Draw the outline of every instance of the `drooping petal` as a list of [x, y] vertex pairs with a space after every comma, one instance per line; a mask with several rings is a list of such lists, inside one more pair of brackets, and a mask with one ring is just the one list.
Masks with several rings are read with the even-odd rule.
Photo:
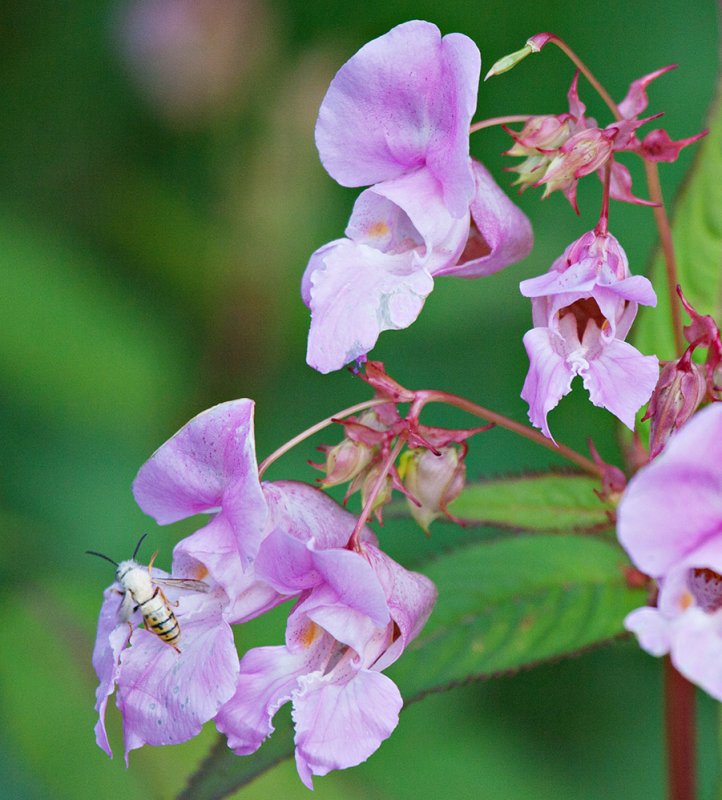
[[422, 268], [416, 266], [413, 251], [397, 255], [385, 254], [369, 246], [342, 239], [335, 247], [329, 249], [323, 260], [323, 268], [316, 269], [311, 276], [310, 304], [312, 315], [308, 343], [307, 360], [310, 365], [324, 374], [339, 369], [359, 356], [364, 355], [372, 349], [382, 331], [408, 327], [418, 316], [426, 298], [433, 288], [433, 278]]
[[[627, 167], [617, 161], [612, 162], [610, 180], [610, 197], [614, 200], [647, 206], [655, 206], [659, 204], [633, 195], [631, 189], [632, 181], [631, 174]], [[603, 182], [605, 180], [604, 171], [600, 170], [598, 173]]]
[[234, 695], [238, 673], [238, 658], [230, 626], [223, 619], [223, 603], [213, 595], [206, 595], [206, 613], [183, 620], [183, 597], [175, 614], [181, 626], [180, 653], [149, 631], [137, 628], [133, 634], [132, 646], [123, 651], [121, 658], [121, 676], [118, 683], [117, 704], [123, 716], [126, 760], [130, 751], [145, 744], [160, 745], [186, 741], [199, 733], [203, 724], [214, 717], [221, 706]]
[[285, 646], [255, 648], [249, 650], [241, 661], [235, 694], [220, 710], [215, 719], [218, 730], [228, 737], [228, 746], [238, 755], [247, 755], [256, 751], [273, 731], [272, 719], [278, 709], [289, 700], [300, 676], [308, 671], [308, 658], [306, 652], [290, 653]]
[[416, 637], [429, 618], [438, 594], [435, 585], [426, 576], [407, 570], [376, 547], [367, 544], [365, 554], [384, 590], [392, 618], [401, 634], [386, 650], [374, 665], [376, 670], [383, 670], [397, 659], [411, 640]]
[[634, 430], [635, 414], [649, 399], [659, 377], [658, 359], [654, 356], [644, 356], [629, 343], [614, 339], [607, 343], [596, 357], [590, 358], [588, 368], [582, 372], [583, 382], [593, 404], [607, 409], [617, 416], [630, 430]]
[[219, 510], [231, 481], [239, 486], [247, 485], [243, 500], [247, 514], [260, 515], [263, 511], [264, 505], [257, 474], [253, 425], [254, 402], [242, 399], [216, 405], [196, 416], [158, 449], [141, 468], [133, 484], [134, 496], [142, 510], [152, 516], [161, 524], [167, 524], [199, 513]]
[[311, 775], [326, 775], [330, 770], [347, 768], [364, 762], [393, 731], [397, 725], [402, 702], [398, 687], [388, 678], [377, 671], [361, 670], [346, 683], [338, 683], [316, 672], [300, 678], [298, 691], [294, 699], [293, 715], [296, 728], [296, 763], [301, 778], [308, 787], [312, 788]]
[[689, 608], [673, 623], [671, 633], [671, 659], [678, 671], [718, 700], [722, 700], [722, 619], [719, 614], [709, 614], [698, 608]]
[[659, 577], [712, 537], [722, 533], [722, 438], [722, 404], [715, 403], [698, 412], [670, 439], [661, 455], [634, 476], [627, 488], [618, 508], [618, 534], [620, 541], [638, 567], [652, 576]]
[[470, 208], [473, 223], [470, 230], [466, 247], [458, 262], [451, 262], [443, 268], [433, 270], [434, 275], [449, 275], [468, 278], [479, 277], [491, 274], [509, 265], [519, 262], [529, 254], [533, 245], [533, 233], [529, 219], [496, 183], [487, 169], [479, 162], [472, 160], [475, 183], [475, 191]]
[[462, 216], [473, 193], [473, 179], [468, 161], [468, 128], [475, 108], [480, 66], [478, 48], [466, 37], [456, 33], [442, 39], [437, 27], [427, 22], [411, 21], [400, 25], [361, 48], [336, 74], [322, 103], [316, 127], [316, 141], [323, 164], [331, 176], [344, 186], [364, 186], [395, 178], [426, 163], [442, 185], [445, 201], [452, 214]]
[[549, 438], [553, 440], [547, 422], [547, 415], [571, 389], [571, 384], [575, 373], [568, 365], [563, 357], [554, 349], [554, 334], [547, 328], [534, 328], [524, 335], [523, 342], [530, 361], [530, 367], [520, 396], [529, 404], [529, 420]]
[[669, 620], [665, 619], [658, 609], [649, 607], [642, 607], [629, 613], [624, 620], [624, 627], [637, 636], [640, 646], [650, 654], [658, 657], [666, 654], [670, 648], [670, 625]]
[[127, 645], [132, 630], [131, 626], [125, 623], [118, 624], [118, 611], [121, 601], [121, 597], [116, 587], [113, 586], [105, 590], [103, 603], [100, 612], [93, 655], [93, 665], [99, 680], [99, 684], [96, 691], [96, 711], [99, 717], [95, 727], [96, 743], [112, 758], [112, 754], [105, 727], [105, 715], [108, 699], [115, 689], [120, 672], [120, 654]]

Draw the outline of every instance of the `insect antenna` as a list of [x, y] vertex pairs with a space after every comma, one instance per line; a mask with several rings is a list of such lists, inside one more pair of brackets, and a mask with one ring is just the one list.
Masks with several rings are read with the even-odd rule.
[[138, 542], [133, 553], [132, 559], [135, 560], [136, 556], [138, 553], [142, 543], [146, 537], [147, 535], [148, 534], [143, 534], [138, 541]]
[[94, 551], [84, 551], [88, 554], [96, 556], [108, 561], [113, 564], [117, 567], [118, 563], [109, 557], [101, 553]]

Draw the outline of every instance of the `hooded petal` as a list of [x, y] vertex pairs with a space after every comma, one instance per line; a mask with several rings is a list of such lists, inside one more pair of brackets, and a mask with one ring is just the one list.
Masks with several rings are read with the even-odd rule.
[[589, 359], [588, 368], [581, 372], [585, 388], [589, 391], [590, 398], [593, 404], [607, 409], [617, 416], [630, 430], [634, 430], [635, 414], [649, 399], [659, 377], [659, 366], [657, 356], [644, 356], [631, 345], [616, 338], [605, 344], [599, 355]]
[[427, 22], [411, 21], [400, 25], [361, 48], [336, 74], [322, 103], [316, 127], [316, 141], [323, 164], [331, 176], [344, 186], [364, 186], [395, 178], [426, 164], [442, 184], [445, 201], [452, 214], [462, 217], [474, 192], [468, 156], [468, 128], [475, 108], [480, 66], [479, 49], [465, 36], [453, 34], [442, 39], [437, 27]]
[[267, 583], [258, 579], [252, 570], [244, 572], [239, 547], [238, 537], [222, 512], [214, 518], [209, 524], [177, 544], [173, 554], [174, 576], [204, 579], [206, 574], [225, 590], [229, 603], [224, 616], [229, 622], [239, 623], [256, 617], [285, 600]]
[[520, 396], [529, 404], [529, 418], [533, 425], [541, 429], [547, 437], [552, 438], [547, 421], [547, 415], [559, 402], [562, 397], [571, 391], [571, 384], [575, 373], [554, 347], [555, 335], [547, 328], [534, 328], [524, 335], [523, 342], [530, 361], [530, 367]]
[[433, 288], [433, 280], [426, 270], [416, 264], [413, 251], [396, 255], [383, 253], [371, 247], [342, 239], [338, 244], [326, 251], [322, 268], [317, 268], [311, 275], [310, 305], [312, 316], [308, 342], [307, 363], [324, 374], [339, 369], [349, 362], [371, 350], [383, 330], [407, 328], [418, 316], [426, 298]]
[[238, 755], [247, 755], [256, 751], [273, 731], [272, 719], [278, 709], [290, 699], [299, 677], [307, 672], [309, 667], [307, 653], [290, 653], [285, 646], [255, 648], [248, 651], [241, 661], [236, 691], [232, 698], [221, 708], [215, 720], [218, 730], [227, 736], [229, 747]]
[[223, 620], [223, 604], [217, 595], [206, 595], [205, 613], [183, 618], [183, 596], [176, 615], [181, 626], [180, 653], [147, 630], [137, 628], [133, 633], [132, 646], [123, 651], [121, 658], [121, 673], [118, 683], [117, 703], [123, 716], [126, 759], [130, 751], [145, 744], [160, 745], [186, 741], [199, 733], [203, 724], [215, 716], [221, 706], [234, 695], [238, 673], [238, 658], [230, 626]]
[[472, 223], [465, 250], [458, 262], [433, 271], [433, 275], [451, 275], [469, 278], [485, 276], [524, 259], [531, 251], [533, 244], [533, 234], [530, 221], [522, 211], [513, 203], [496, 183], [487, 169], [477, 161], [471, 160], [475, 182], [475, 192], [470, 205]]
[[265, 507], [257, 476], [253, 423], [254, 402], [242, 399], [216, 405], [196, 416], [158, 449], [141, 468], [133, 484], [133, 493], [142, 510], [156, 519], [159, 524], [167, 524], [199, 513], [217, 510], [224, 501], [229, 484], [234, 484], [248, 514], [262, 515]]
[[386, 650], [374, 664], [374, 669], [383, 670], [397, 660], [409, 642], [417, 636], [429, 618], [438, 595], [435, 585], [426, 576], [407, 570], [376, 547], [367, 544], [365, 550], [366, 556], [383, 588], [386, 596], [391, 617], [399, 630], [400, 635]]
[[620, 541], [638, 567], [652, 576], [659, 577], [709, 539], [722, 533], [722, 412], [722, 404], [715, 403], [695, 414], [669, 441], [661, 455], [636, 474], [629, 483], [618, 508], [618, 534]]
[[[320, 550], [345, 547], [357, 522], [356, 517], [319, 489], [308, 484], [294, 481], [276, 481], [263, 484], [263, 490], [269, 506], [271, 528], [284, 531], [304, 543], [313, 539], [315, 549]], [[364, 527], [360, 538], [362, 542], [376, 542], [376, 537], [368, 527]]]
[[313, 673], [301, 678], [294, 702], [293, 715], [296, 728], [296, 761], [299, 774], [307, 787], [312, 788], [311, 775], [326, 775], [330, 770], [347, 768], [365, 761], [393, 731], [397, 725], [402, 702], [398, 687], [388, 678], [377, 671], [361, 670], [344, 683], [333, 681], [331, 677]]

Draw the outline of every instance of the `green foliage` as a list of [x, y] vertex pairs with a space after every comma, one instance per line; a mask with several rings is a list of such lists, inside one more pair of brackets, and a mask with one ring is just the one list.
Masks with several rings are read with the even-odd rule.
[[[580, 535], [539, 535], [508, 538], [462, 548], [441, 556], [423, 570], [438, 586], [439, 598], [431, 617], [421, 634], [387, 673], [399, 686], [407, 704], [429, 694], [474, 680], [486, 679], [570, 654], [622, 634], [622, 621], [627, 612], [645, 603], [645, 592], [627, 587], [624, 577], [625, 557], [616, 545]], [[290, 722], [287, 716], [257, 755], [238, 759], [219, 743], [181, 797], [214, 800], [225, 797], [292, 753]]]
[[599, 480], [585, 475], [574, 473], [560, 474], [546, 473], [510, 478], [495, 478], [466, 486], [460, 495], [449, 507], [451, 513], [465, 521], [477, 524], [543, 531], [576, 530], [605, 527], [609, 524], [606, 507], [594, 492], [599, 486]]

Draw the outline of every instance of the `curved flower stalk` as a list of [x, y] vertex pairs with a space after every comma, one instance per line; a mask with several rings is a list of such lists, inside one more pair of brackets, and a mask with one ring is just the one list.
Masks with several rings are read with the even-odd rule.
[[469, 126], [475, 107], [481, 58], [474, 42], [459, 33], [442, 37], [436, 25], [416, 20], [400, 25], [366, 45], [337, 72], [321, 105], [315, 136], [322, 162], [331, 176], [344, 186], [372, 186], [357, 198], [344, 238], [323, 246], [312, 255], [302, 280], [302, 298], [311, 311], [307, 363], [324, 373], [335, 370], [371, 350], [382, 330], [406, 328], [415, 320], [433, 286], [435, 275], [474, 277], [490, 274], [527, 256], [533, 239], [527, 217], [504, 195], [483, 166], [469, 157]]
[[657, 298], [648, 279], [630, 274], [627, 256], [614, 236], [597, 230], [589, 232], [570, 245], [545, 275], [523, 281], [520, 285], [522, 295], [532, 298], [533, 329], [525, 334], [524, 342], [531, 364], [520, 396], [528, 402], [530, 421], [551, 439], [546, 416], [571, 389], [572, 379], [580, 375], [594, 405], [607, 408], [632, 430], [636, 411], [650, 398], [658, 378], [658, 359], [654, 356], [643, 356], [625, 340], [640, 304], [654, 306]]
[[637, 473], [628, 486], [618, 509], [618, 533], [620, 541], [637, 567], [657, 580], [659, 591], [657, 606], [637, 609], [626, 617], [625, 626], [637, 636], [643, 649], [655, 656], [669, 654], [677, 670], [717, 699], [722, 701], [722, 404], [714, 403], [696, 414], [670, 439], [661, 455]]
[[215, 724], [227, 735], [229, 745], [239, 756], [255, 752], [273, 731], [272, 719], [283, 703], [292, 702], [295, 728], [296, 764], [303, 783], [312, 789], [312, 776], [352, 766], [366, 760], [395, 729], [402, 702], [397, 686], [381, 672], [401, 655], [408, 642], [417, 635], [430, 613], [437, 594], [432, 583], [423, 576], [407, 571], [367, 541], [357, 551], [345, 549], [346, 532], [337, 538], [336, 548], [320, 549], [315, 538], [304, 542], [277, 528], [264, 542], [256, 562], [256, 573], [282, 594], [301, 597], [289, 617], [285, 645], [252, 649], [242, 658], [236, 694], [220, 711]]

